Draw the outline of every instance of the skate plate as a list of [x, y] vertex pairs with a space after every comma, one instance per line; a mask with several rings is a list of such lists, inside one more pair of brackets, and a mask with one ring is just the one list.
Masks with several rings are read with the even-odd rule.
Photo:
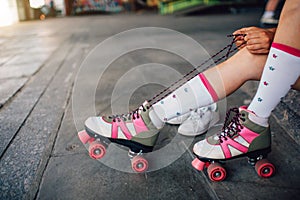
[[[225, 179], [227, 175], [226, 169], [222, 166], [221, 162], [225, 162], [225, 160], [221, 160], [205, 159], [196, 157], [192, 162], [192, 166], [197, 170], [200, 171], [204, 171], [206, 168], [207, 174], [208, 176], [211, 181], [218, 182], [225, 180]], [[266, 154], [266, 151], [261, 151], [264, 153], [260, 154], [257, 154], [257, 152], [254, 154], [250, 154], [251, 156], [248, 157], [248, 163], [252, 166], [254, 166], [254, 168], [259, 177], [265, 178], [269, 178], [275, 174], [275, 166], [266, 159], [267, 155], [270, 151], [268, 150]], [[229, 160], [231, 160], [236, 158], [232, 158]], [[255, 158], [253, 155], [256, 155]]]
[[[98, 160], [103, 158], [106, 154], [107, 149], [111, 142], [110, 140], [106, 138], [99, 135], [95, 137], [90, 135], [84, 130], [79, 132], [78, 131], [78, 135], [79, 139], [84, 145], [88, 151], [91, 158], [94, 159]], [[138, 173], [142, 173], [146, 172], [149, 166], [147, 159], [143, 156], [142, 152], [137, 153], [133, 151], [129, 148], [129, 151], [128, 156], [131, 162], [131, 166], [133, 171]]]

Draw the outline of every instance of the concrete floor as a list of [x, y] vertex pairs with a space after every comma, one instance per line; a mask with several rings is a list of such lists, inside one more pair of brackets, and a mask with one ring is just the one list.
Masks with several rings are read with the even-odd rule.
[[[277, 199], [296, 199], [300, 193], [299, 169], [299, 146], [281, 127], [272, 117], [271, 121], [273, 138], [273, 150], [269, 158], [276, 166], [277, 172], [275, 176], [269, 179], [262, 179], [257, 176], [253, 168], [247, 164], [247, 159], [234, 160], [226, 163], [228, 178], [222, 183], [211, 182], [203, 172], [197, 172], [190, 164], [193, 158], [189, 147], [194, 142], [206, 136], [202, 136], [194, 139], [187, 139], [180, 138], [173, 146], [175, 149], [159, 157], [150, 159], [152, 167], [150, 171], [144, 174], [131, 173], [130, 164], [125, 151], [118, 154], [109, 153], [102, 163], [89, 158], [87, 151], [77, 138], [77, 131], [83, 128], [84, 117], [96, 114], [110, 114], [113, 110], [119, 112], [135, 107], [151, 97], [164, 87], [158, 83], [168, 84], [192, 68], [186, 58], [163, 50], [144, 48], [124, 54], [111, 62], [109, 66], [102, 66], [106, 58], [115, 54], [119, 47], [124, 48], [122, 40], [111, 45], [108, 49], [98, 47], [96, 52], [91, 50], [108, 38], [123, 31], [143, 27], [159, 27], [171, 29], [187, 35], [199, 43], [207, 53], [185, 49], [182, 53], [200, 61], [210, 54], [212, 55], [231, 42], [226, 36], [238, 28], [258, 24], [260, 11], [250, 10], [237, 14], [218, 14], [183, 17], [163, 16], [147, 13], [137, 15], [129, 14], [88, 16], [50, 19], [43, 21], [26, 22], [0, 29], [1, 54], [0, 59], [0, 156], [0, 199], [7, 199]], [[252, 99], [244, 90], [239, 90], [219, 105], [239, 106]], [[161, 146], [172, 140], [177, 131], [178, 126], [166, 126], [161, 133]], [[175, 49], [183, 49], [184, 45], [173, 35], [161, 35], [165, 42]], [[82, 66], [90, 66], [89, 61], [94, 70], [106, 68], [95, 86], [95, 77], [99, 76], [98, 71], [89, 70], [86, 74], [82, 73]], [[149, 62], [160, 70], [152, 70], [143, 73], [144, 68], [140, 68], [132, 74], [126, 73], [141, 66], [148, 67]], [[160, 32], [156, 35], [141, 34], [151, 39], [148, 43], [159, 46], [159, 42], [150, 38], [160, 36]], [[161, 71], [163, 65], [174, 70], [174, 74]], [[118, 85], [123, 93], [112, 93]], [[126, 91], [134, 88], [133, 95], [128, 97]], [[89, 104], [91, 93], [94, 100]], [[139, 40], [133, 36], [130, 41]], [[186, 143], [182, 147], [181, 139]], [[138, 84], [129, 85], [141, 80]], [[111, 166], [122, 170], [114, 170]], [[78, 71], [80, 76], [76, 78]]]

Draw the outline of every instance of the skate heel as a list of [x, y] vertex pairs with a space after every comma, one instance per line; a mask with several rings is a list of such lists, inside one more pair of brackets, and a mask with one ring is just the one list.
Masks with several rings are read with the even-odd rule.
[[[251, 152], [247, 153], [247, 155], [249, 159], [249, 161], [251, 160], [252, 161], [257, 161], [267, 157], [267, 156], [271, 151], [271, 147], [268, 148], [259, 150], [258, 150]], [[251, 164], [251, 162], [249, 162], [250, 164]]]

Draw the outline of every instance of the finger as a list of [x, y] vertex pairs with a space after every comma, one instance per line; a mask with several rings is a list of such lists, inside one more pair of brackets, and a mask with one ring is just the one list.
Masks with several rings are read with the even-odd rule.
[[257, 45], [247, 45], [247, 49], [250, 51], [266, 50], [268, 51], [270, 49], [265, 47], [266, 46], [259, 45], [255, 44]]
[[260, 32], [247, 32], [245, 38], [246, 41], [248, 41], [248, 40], [256, 38], [260, 38], [262, 36], [258, 33]]
[[239, 50], [245, 47], [247, 45], [243, 44], [241, 45], [237, 45], [237, 46]]
[[236, 46], [239, 46], [243, 44], [244, 42], [244, 40], [240, 40], [235, 42]]
[[243, 34], [244, 31], [245, 33], [244, 28], [240, 28], [242, 29], [239, 29], [233, 32], [233, 35], [238, 34]]
[[244, 41], [244, 37], [242, 36], [238, 36], [233, 39], [236, 41], [243, 42]]
[[253, 54], [268, 54], [269, 52], [269, 50], [265, 49], [251, 50], [248, 49], [249, 52]]
[[238, 34], [245, 34], [248, 28], [243, 28], [239, 29], [232, 33], [235, 35]]
[[248, 37], [247, 44], [250, 45], [259, 44], [264, 46], [268, 44], [268, 43], [265, 39], [261, 38], [253, 38], [249, 39]]
[[251, 50], [255, 50], [262, 49], [262, 46], [258, 44], [248, 45], [247, 43], [247, 49]]

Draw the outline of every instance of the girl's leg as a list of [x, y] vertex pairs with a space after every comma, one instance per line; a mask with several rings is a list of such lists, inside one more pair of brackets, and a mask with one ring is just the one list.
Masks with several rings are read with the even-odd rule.
[[242, 107], [238, 110], [232, 110], [235, 114], [231, 121], [226, 122], [221, 133], [208, 138], [195, 144], [194, 149], [195, 154], [200, 158], [221, 159], [226, 159], [243, 154], [249, 154], [250, 152], [268, 150], [271, 145], [271, 135], [268, 122], [268, 118], [275, 107], [279, 102], [281, 98], [285, 96], [293, 84], [295, 88], [299, 88], [300, 62], [300, 40], [299, 36], [300, 28], [300, 2], [296, 0], [290, 0], [285, 3], [282, 13], [277, 31], [264, 68], [259, 87], [255, 96], [248, 108]]
[[244, 83], [249, 80], [260, 80], [260, 78], [267, 55], [256, 55], [252, 54], [245, 48], [243, 48], [233, 56], [226, 61], [218, 65], [203, 72], [176, 90], [170, 95], [152, 106], [160, 121], [166, 121], [196, 108], [205, 106], [224, 98], [232, 93], [240, 87]]
[[[101, 135], [108, 138], [112, 138], [114, 142], [118, 142], [131, 147], [142, 148], [144, 152], [149, 150], [154, 144], [158, 134], [158, 130], [163, 127], [165, 121], [196, 108], [203, 107], [229, 95], [243, 84], [246, 80], [259, 80], [262, 71], [266, 56], [262, 55], [252, 55], [245, 47], [225, 62], [206, 71], [200, 74], [189, 81], [169, 95], [154, 105], [150, 106], [147, 102], [134, 112], [129, 114], [115, 117], [92, 117], [86, 120], [85, 124], [86, 130], [90, 135]], [[123, 142], [128, 140], [132, 142]]]
[[300, 39], [299, 35], [300, 29], [300, 12], [299, 14], [300, 4], [298, 0], [292, 0], [287, 2], [283, 9], [278, 28], [266, 63], [258, 90], [248, 109], [256, 113], [259, 117], [268, 118], [273, 110], [279, 102], [281, 98], [285, 96], [293, 84], [296, 88], [299, 82], [295, 84], [300, 74]]
[[235, 91], [247, 81], [252, 80], [260, 80], [264, 65], [268, 55], [258, 54], [253, 54], [248, 51], [247, 48], [243, 48], [233, 56], [226, 61], [204, 72], [204, 74], [213, 87], [217, 94], [219, 99], [222, 99], [229, 95]]

